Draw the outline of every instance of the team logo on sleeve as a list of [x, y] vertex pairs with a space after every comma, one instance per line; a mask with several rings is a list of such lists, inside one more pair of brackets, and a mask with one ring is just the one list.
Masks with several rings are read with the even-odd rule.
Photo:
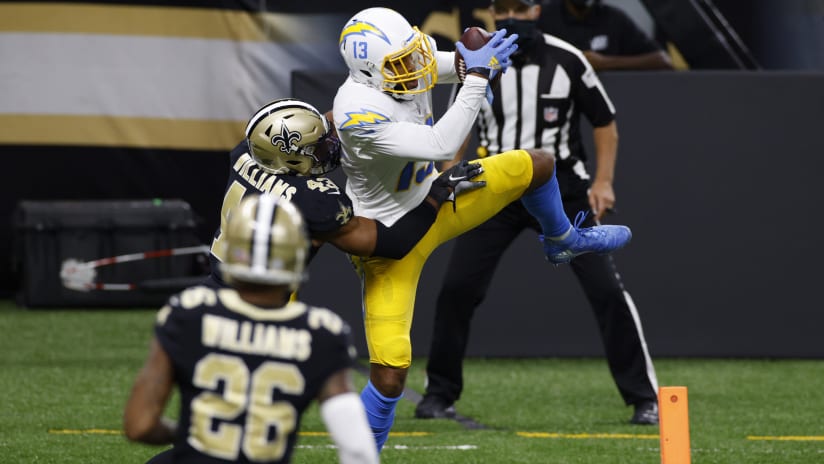
[[362, 110], [358, 112], [351, 112], [345, 113], [347, 119], [340, 125], [340, 129], [344, 130], [347, 129], [385, 122], [389, 122], [391, 120], [386, 116], [379, 113], [367, 110]]
[[[284, 122], [281, 126], [281, 133], [271, 137], [271, 142], [274, 146], [279, 148], [280, 151], [289, 154], [293, 149], [293, 147], [297, 147], [297, 143], [301, 140], [302, 136], [300, 132], [297, 131], [293, 132], [289, 130]], [[271, 126], [267, 131], [268, 136], [268, 132], [271, 128]]]
[[339, 203], [340, 208], [339, 212], [336, 214], [335, 218], [338, 222], [338, 223], [342, 225], [348, 223], [352, 216], [353, 212], [351, 207], [343, 205], [340, 201]]
[[607, 35], [598, 35], [592, 38], [590, 42], [590, 49], [593, 51], [601, 51], [606, 49], [609, 45], [609, 40]]

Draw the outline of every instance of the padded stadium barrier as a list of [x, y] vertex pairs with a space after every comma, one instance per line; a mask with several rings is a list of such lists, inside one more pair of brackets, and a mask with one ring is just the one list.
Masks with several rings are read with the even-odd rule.
[[[824, 325], [824, 307], [819, 294], [824, 254], [818, 231], [824, 227], [817, 187], [824, 169], [824, 137], [819, 136], [824, 118], [823, 73], [692, 71], [604, 73], [602, 81], [616, 107], [620, 142], [615, 184], [618, 214], [606, 218], [605, 222], [630, 225], [634, 234], [632, 244], [614, 254], [618, 269], [638, 311], [652, 356], [761, 357], [824, 358], [821, 329]], [[545, 262], [534, 234], [524, 232], [503, 256], [486, 298], [474, 316], [468, 354], [476, 356], [603, 356], [603, 350], [593, 314], [571, 271], [564, 266], [554, 268]], [[361, 330], [358, 282], [339, 253], [325, 249], [312, 266], [307, 296], [346, 312], [356, 330]], [[450, 242], [437, 250], [425, 267], [420, 283], [412, 334], [414, 355], [426, 355], [430, 341], [435, 302], [452, 247]], [[294, 72], [292, 77], [293, 95], [327, 107], [345, 74]], [[446, 90], [435, 97], [443, 112]], [[589, 150], [592, 154], [591, 137], [584, 135]]]
[[157, 199], [130, 201], [21, 201], [15, 213], [15, 261], [22, 280], [17, 296], [18, 304], [30, 308], [55, 307], [160, 307], [169, 295], [203, 279], [208, 248], [200, 244], [195, 232], [197, 226], [195, 216], [187, 202], [178, 199], [164, 200]]

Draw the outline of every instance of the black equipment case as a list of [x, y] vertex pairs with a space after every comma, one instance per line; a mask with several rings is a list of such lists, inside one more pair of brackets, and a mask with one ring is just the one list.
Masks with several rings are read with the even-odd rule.
[[[207, 271], [208, 262], [204, 247], [196, 235], [197, 221], [188, 203], [178, 199], [155, 200], [86, 201], [23, 201], [19, 203], [14, 215], [15, 235], [13, 258], [20, 285], [17, 295], [17, 305], [28, 307], [159, 307], [173, 293], [202, 279]], [[91, 265], [94, 275], [84, 279], [92, 288], [83, 291], [67, 288], [61, 278], [61, 272], [70, 260], [81, 263], [89, 263], [102, 259], [128, 255], [131, 259], [101, 261]], [[168, 256], [169, 250], [188, 249], [187, 254]], [[193, 253], [191, 247], [200, 247], [204, 249]]]

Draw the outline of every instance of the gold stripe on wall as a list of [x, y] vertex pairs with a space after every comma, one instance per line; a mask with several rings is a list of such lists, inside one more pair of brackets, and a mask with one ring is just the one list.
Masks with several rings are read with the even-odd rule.
[[7, 114], [0, 114], [0, 144], [17, 145], [69, 145], [194, 150], [228, 150], [234, 147], [243, 137], [246, 121], [226, 121], [102, 116]]
[[0, 32], [53, 33], [71, 33], [181, 37], [215, 39], [228, 39], [238, 41], [267, 41], [262, 15], [242, 11], [196, 8], [53, 3], [1, 3], [0, 8]]

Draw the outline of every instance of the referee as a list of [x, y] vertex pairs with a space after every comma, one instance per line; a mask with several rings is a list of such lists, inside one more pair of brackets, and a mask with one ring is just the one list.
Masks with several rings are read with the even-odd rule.
[[[497, 28], [519, 34], [517, 54], [512, 56], [513, 63], [494, 90], [493, 102], [482, 106], [478, 121], [480, 145], [479, 157], [510, 150], [542, 147], [551, 150], [556, 158], [556, 173], [566, 212], [571, 221], [580, 210], [590, 212], [579, 226], [590, 227], [615, 205], [613, 182], [618, 137], [614, 108], [596, 74], [580, 50], [553, 36], [542, 33], [537, 26], [541, 7], [533, 0], [494, 0], [491, 5]], [[469, 335], [470, 321], [475, 309], [483, 300], [499, 260], [512, 241], [526, 228], [540, 233], [540, 226], [519, 201], [511, 204], [490, 220], [456, 239], [443, 285], [437, 300], [434, 329], [427, 368], [427, 390], [415, 413], [418, 418], [455, 417], [454, 403], [459, 399], [463, 387], [462, 364]], [[636, 424], [658, 424], [657, 382], [635, 305], [620, 279], [612, 257], [608, 255], [585, 254], [573, 259], [570, 265], [585, 293], [596, 316], [611, 373], [626, 404], [635, 406], [630, 422]], [[596, 169], [591, 175], [585, 164], [587, 157], [580, 135], [579, 122], [582, 113], [593, 126]]]

